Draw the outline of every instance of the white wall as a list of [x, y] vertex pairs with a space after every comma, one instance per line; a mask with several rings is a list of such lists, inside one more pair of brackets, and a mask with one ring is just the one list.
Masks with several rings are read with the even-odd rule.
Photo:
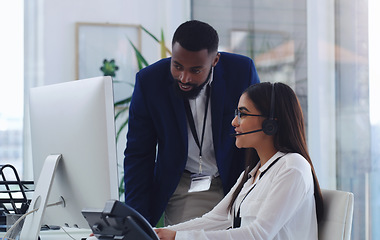
[[167, 0], [163, 1], [148, 0], [66, 0], [45, 0], [43, 3], [43, 39], [44, 47], [43, 51], [44, 73], [44, 84], [68, 81], [75, 78], [75, 22], [87, 22], [133, 24], [140, 24], [157, 36], [159, 36], [162, 27], [166, 35], [166, 39], [171, 39], [172, 34], [177, 26], [190, 18], [190, 14], [188, 0], [184, 1]]

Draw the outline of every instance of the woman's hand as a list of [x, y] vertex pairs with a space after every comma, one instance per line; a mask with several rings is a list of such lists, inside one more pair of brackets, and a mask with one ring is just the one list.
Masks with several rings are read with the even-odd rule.
[[168, 229], [160, 228], [154, 229], [155, 233], [156, 232], [160, 239], [165, 240], [175, 240], [176, 232]]

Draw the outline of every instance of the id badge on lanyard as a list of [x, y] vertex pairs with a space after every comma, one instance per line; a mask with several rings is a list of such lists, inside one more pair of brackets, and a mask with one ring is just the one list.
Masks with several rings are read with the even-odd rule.
[[206, 191], [210, 189], [212, 178], [212, 176], [202, 174], [202, 148], [204, 137], [207, 114], [210, 92], [210, 85], [207, 85], [206, 94], [207, 98], [206, 99], [206, 104], [204, 118], [203, 127], [201, 137], [201, 141], [199, 141], [197, 133], [196, 133], [194, 121], [190, 106], [188, 101], [185, 101], [185, 108], [188, 120], [193, 137], [198, 146], [200, 151], [199, 158], [199, 173], [197, 174], [192, 174], [191, 177], [191, 183], [188, 192], [197, 192]]
[[207, 175], [193, 174], [191, 177], [191, 183], [188, 192], [197, 192], [206, 191], [210, 189], [212, 178], [212, 176]]

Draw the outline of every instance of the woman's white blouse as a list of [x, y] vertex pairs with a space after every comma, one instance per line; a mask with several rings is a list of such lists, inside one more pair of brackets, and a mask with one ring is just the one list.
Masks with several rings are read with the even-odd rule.
[[[233, 223], [233, 216], [227, 210], [229, 204], [233, 193], [241, 179], [243, 175], [242, 173], [237, 182], [231, 190], [214, 209], [200, 218], [198, 218], [166, 228], [177, 231], [175, 240], [192, 239], [213, 239], [217, 240], [230, 239], [236, 239], [240, 240], [247, 239], [256, 239], [268, 240], [272, 239], [281, 240], [318, 240], [318, 234], [313, 179], [310, 165], [300, 154], [294, 153], [285, 154], [281, 152], [277, 152], [274, 156], [259, 169], [259, 173], [265, 171], [272, 162], [279, 157], [282, 156], [265, 174], [261, 179], [257, 179], [254, 184], [253, 177], [249, 178], [243, 187], [235, 202], [235, 212], [238, 212], [238, 207], [241, 202], [241, 228], [229, 229]], [[249, 173], [252, 177], [257, 170], [258, 165]], [[256, 184], [252, 191], [247, 195], [249, 190]], [[246, 194], [247, 197], [242, 201]]]

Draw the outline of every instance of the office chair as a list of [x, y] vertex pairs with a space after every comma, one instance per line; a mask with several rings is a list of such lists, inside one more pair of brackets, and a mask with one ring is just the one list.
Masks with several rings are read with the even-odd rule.
[[351, 236], [352, 221], [353, 217], [354, 197], [353, 193], [349, 192], [340, 191], [334, 190], [321, 189], [323, 198], [324, 206], [324, 217], [318, 225], [318, 232], [320, 240], [350, 240]]

